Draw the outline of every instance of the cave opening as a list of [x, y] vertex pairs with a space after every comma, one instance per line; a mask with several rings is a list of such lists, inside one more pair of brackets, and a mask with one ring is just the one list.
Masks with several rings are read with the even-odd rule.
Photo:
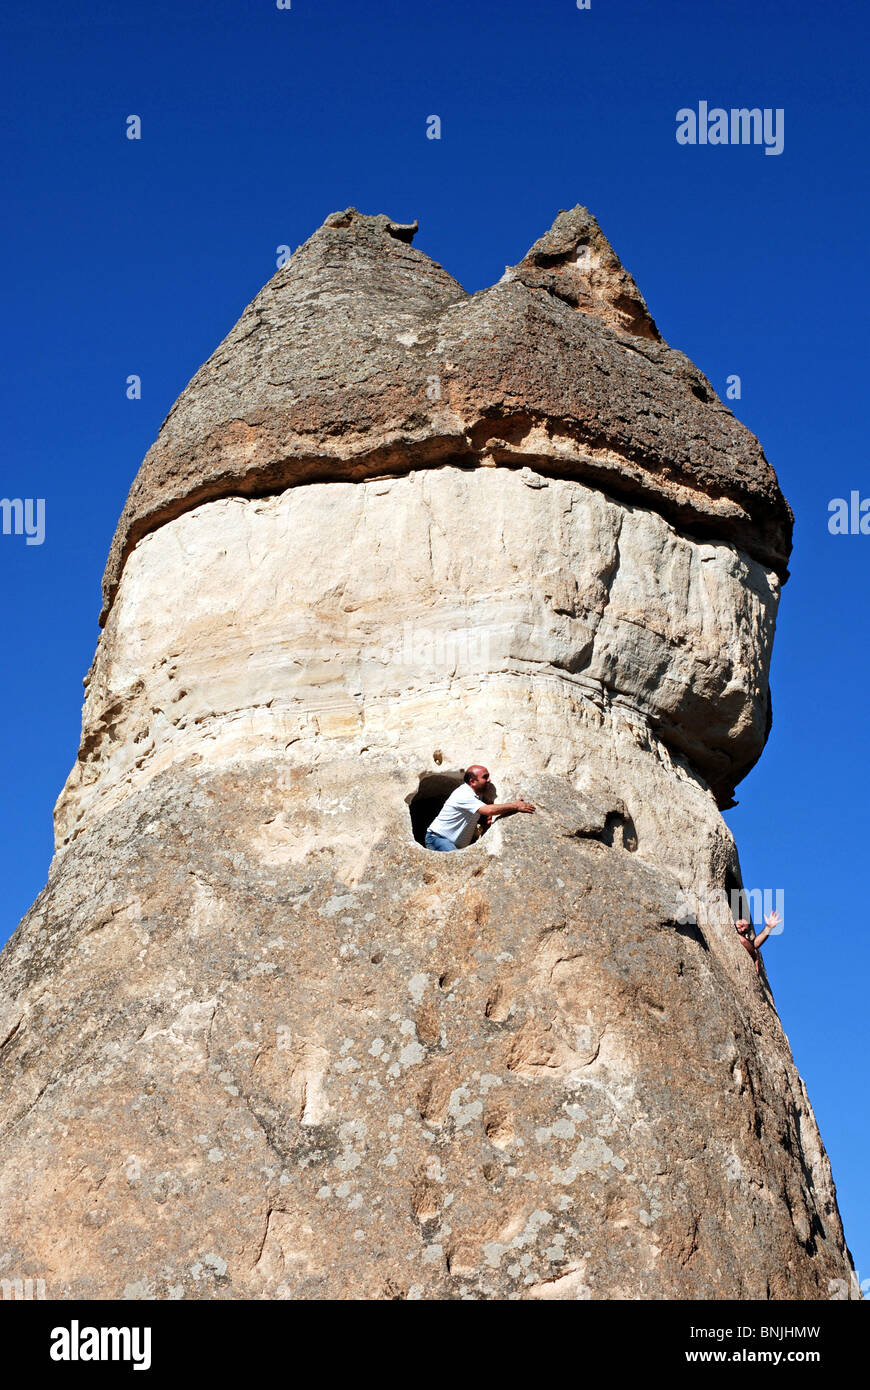
[[409, 808], [413, 837], [420, 845], [424, 846], [426, 830], [440, 811], [449, 796], [464, 781], [464, 769], [460, 769], [420, 775], [418, 790], [406, 799]]

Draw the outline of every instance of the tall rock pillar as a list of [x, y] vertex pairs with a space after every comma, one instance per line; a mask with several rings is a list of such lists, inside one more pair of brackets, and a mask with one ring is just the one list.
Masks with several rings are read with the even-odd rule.
[[[101, 641], [87, 679], [81, 750], [56, 809], [57, 851], [48, 882], [0, 961], [0, 1277], [43, 1277], [49, 1296], [192, 1298], [823, 1298], [851, 1273], [827, 1158], [767, 986], [713, 901], [741, 884], [736, 848], [719, 812], [761, 752], [770, 726], [768, 670], [778, 597], [790, 548], [791, 515], [760, 447], [685, 356], [664, 344], [640, 293], [589, 213], [574, 208], [491, 288], [472, 296], [411, 244], [415, 228], [348, 210], [332, 216], [271, 280], [176, 402], [134, 482], [108, 559]], [[502, 800], [526, 795], [537, 813], [503, 820], [463, 852], [432, 854], [415, 838], [469, 763], [487, 764]]]

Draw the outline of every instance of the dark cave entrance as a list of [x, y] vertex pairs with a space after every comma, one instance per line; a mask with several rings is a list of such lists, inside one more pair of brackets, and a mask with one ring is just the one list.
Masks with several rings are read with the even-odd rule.
[[420, 845], [424, 845], [426, 831], [443, 806], [449, 795], [464, 781], [464, 770], [456, 770], [421, 775], [417, 792], [405, 799], [409, 807], [413, 837]]

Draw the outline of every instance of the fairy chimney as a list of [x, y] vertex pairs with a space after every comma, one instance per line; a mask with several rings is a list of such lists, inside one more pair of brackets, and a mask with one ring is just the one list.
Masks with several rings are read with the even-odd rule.
[[[790, 550], [791, 514], [761, 448], [687, 358], [664, 343], [640, 292], [589, 213], [569, 210], [494, 287], [472, 295], [412, 244], [415, 228], [350, 210], [332, 215], [267, 284], [173, 406], [133, 485], [108, 557], [100, 642], [87, 680], [80, 751], [56, 809], [57, 848], [48, 883], [0, 957], [0, 1277], [43, 1278], [49, 1298], [828, 1298], [831, 1281], [853, 1279], [826, 1154], [770, 993], [716, 901], [741, 883], [736, 848], [719, 811], [761, 752], [770, 727], [768, 671], [778, 597]], [[466, 850], [434, 854], [421, 843], [426, 824], [471, 762], [487, 764], [502, 800], [529, 797], [537, 812], [499, 820]]]

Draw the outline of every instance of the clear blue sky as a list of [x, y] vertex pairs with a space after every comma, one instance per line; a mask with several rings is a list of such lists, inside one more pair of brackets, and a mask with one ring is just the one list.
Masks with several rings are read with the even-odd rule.
[[[4, 668], [2, 688], [2, 941], [44, 885], [51, 852], [51, 808], [76, 754], [84, 677], [98, 636], [99, 583], [114, 526], [139, 463], [176, 396], [274, 270], [277, 246], [302, 242], [332, 210], [350, 205], [421, 224], [416, 243], [473, 291], [491, 283], [544, 231], [560, 208], [587, 204], [637, 280], [666, 339], [701, 366], [722, 396], [730, 372], [743, 378], [737, 413], [760, 438], [796, 513], [796, 548], [781, 611], [772, 675], [774, 723], [770, 744], [726, 818], [736, 834], [747, 884], [785, 888], [785, 932], [765, 948], [776, 1000], [831, 1157], [849, 1242], [862, 1278], [870, 1276], [866, 1001], [870, 959], [864, 917], [870, 751], [866, 625], [870, 537], [829, 535], [827, 501], [855, 489], [870, 497], [870, 472], [859, 403], [867, 397], [867, 61], [870, 20], [862, 2], [799, 6], [786, 0], [597, 0], [584, 12], [571, 0], [367, 0], [297, 0], [284, 12], [272, 0], [6, 1], [1, 89], [4, 289], [2, 496], [45, 497], [47, 536], [41, 548], [0, 535]], [[758, 147], [678, 146], [675, 113], [698, 104], [784, 108], [785, 146], [777, 157]], [[142, 141], [125, 139], [127, 115], [142, 117]], [[125, 399], [128, 374], [142, 376], [142, 400]], [[425, 139], [428, 115], [442, 117], [442, 140]]]

